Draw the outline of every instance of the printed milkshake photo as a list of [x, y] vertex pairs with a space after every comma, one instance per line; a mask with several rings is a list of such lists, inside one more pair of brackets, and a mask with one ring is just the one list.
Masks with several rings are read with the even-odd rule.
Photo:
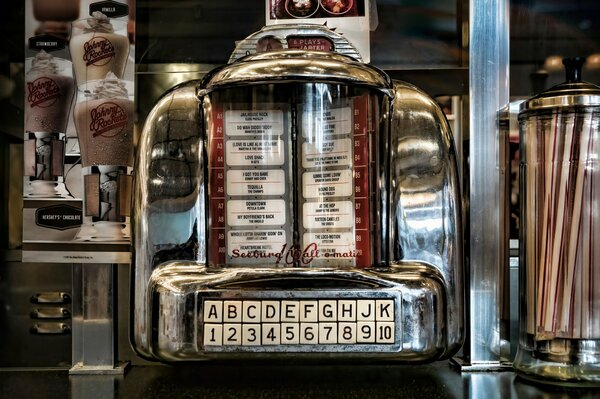
[[[131, 179], [127, 168], [133, 165], [133, 120], [134, 104], [132, 98], [132, 83], [121, 80], [113, 72], [108, 72], [105, 78], [81, 86], [74, 111], [74, 120], [79, 142], [83, 171], [85, 198], [84, 203], [85, 217], [78, 239], [87, 240], [120, 240], [128, 238], [126, 219], [129, 214], [129, 206]], [[81, 91], [83, 87], [94, 88]], [[127, 83], [131, 85], [127, 90]]]
[[69, 48], [73, 62], [77, 84], [81, 85], [87, 81], [103, 79], [110, 71], [119, 78], [123, 78], [124, 71], [127, 63], [129, 52], [129, 41], [127, 35], [127, 22], [110, 18], [96, 10], [91, 17], [73, 22]]
[[65, 136], [69, 113], [74, 93], [74, 85], [71, 62], [67, 60], [55, 57], [42, 50], [35, 57], [26, 59], [25, 116], [25, 136], [24, 173], [26, 180], [24, 187], [24, 197], [66, 198], [70, 196], [64, 185], [64, 166]]

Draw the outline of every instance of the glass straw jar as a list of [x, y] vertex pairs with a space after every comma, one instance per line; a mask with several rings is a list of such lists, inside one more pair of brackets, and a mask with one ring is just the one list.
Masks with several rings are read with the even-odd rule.
[[554, 384], [579, 386], [600, 385], [600, 246], [600, 172], [598, 163], [600, 152], [600, 87], [581, 81], [582, 58], [565, 59], [567, 81], [523, 103], [519, 114], [521, 163], [520, 178], [521, 202], [520, 261], [520, 343], [514, 367], [522, 377]]

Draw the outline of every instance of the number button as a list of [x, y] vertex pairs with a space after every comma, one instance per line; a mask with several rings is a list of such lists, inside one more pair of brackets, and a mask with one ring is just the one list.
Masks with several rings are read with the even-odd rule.
[[241, 341], [242, 331], [241, 324], [223, 324], [223, 345], [241, 345]]
[[395, 343], [395, 322], [376, 322], [376, 343]]
[[317, 344], [318, 340], [319, 324], [317, 323], [301, 323], [300, 328], [300, 344]]
[[300, 332], [300, 327], [299, 323], [281, 323], [281, 345], [290, 344], [299, 344]]
[[280, 324], [264, 323], [262, 326], [262, 345], [280, 345]]
[[205, 324], [204, 329], [204, 346], [222, 346], [222, 340], [223, 328], [222, 324]]
[[261, 344], [261, 324], [243, 324], [242, 329], [242, 346], [255, 346]]
[[375, 343], [376, 339], [375, 322], [357, 322], [357, 343]]
[[339, 323], [338, 330], [338, 344], [356, 344], [356, 323]]
[[319, 323], [319, 344], [337, 344], [337, 323]]

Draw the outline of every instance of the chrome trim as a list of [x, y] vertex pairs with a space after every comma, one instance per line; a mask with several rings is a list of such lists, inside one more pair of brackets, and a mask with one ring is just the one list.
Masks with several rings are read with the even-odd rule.
[[142, 132], [137, 155], [134, 180], [132, 218], [132, 242], [134, 246], [132, 266], [132, 321], [131, 338], [137, 351], [143, 356], [150, 356], [148, 337], [151, 331], [147, 314], [147, 285], [154, 267], [164, 261], [174, 258], [203, 262], [206, 258], [204, 245], [205, 239], [203, 146], [200, 135], [199, 103], [196, 94], [199, 81], [190, 81], [176, 87], [161, 98], [148, 116]]
[[71, 303], [71, 295], [66, 292], [41, 292], [33, 295], [30, 299], [31, 303], [40, 304], [64, 304]]
[[557, 97], [534, 98], [521, 104], [521, 111], [523, 115], [537, 111], [550, 111], [555, 110], [558, 108], [583, 107], [600, 106], [600, 95], [596, 94], [573, 94], [571, 95], [564, 95]]
[[33, 319], [67, 319], [71, 318], [71, 312], [69, 309], [60, 307], [46, 307], [44, 308], [37, 308], [33, 309], [30, 313], [30, 317]]
[[[169, 362], [181, 361], [251, 357], [255, 359], [264, 357], [279, 358], [291, 357], [298, 358], [330, 358], [335, 351], [337, 356], [349, 359], [366, 357], [412, 362], [438, 360], [445, 350], [444, 284], [437, 270], [425, 262], [400, 262], [388, 268], [359, 270], [305, 269], [298, 268], [290, 269], [225, 269], [211, 270], [202, 265], [189, 262], [167, 262], [155, 270], [149, 283], [153, 308], [152, 317], [157, 328], [151, 344], [156, 357]], [[326, 349], [317, 345], [314, 352], [312, 347], [292, 346], [275, 353], [256, 348], [234, 353], [226, 350], [222, 352], [204, 351], [199, 347], [201, 326], [198, 322], [202, 313], [202, 297], [229, 299], [256, 299], [258, 294], [260, 298], [272, 298], [283, 299], [291, 295], [295, 298], [330, 298], [334, 295], [338, 298], [396, 298], [396, 303], [400, 305], [396, 315], [401, 315], [398, 336], [402, 339], [394, 345], [375, 345], [367, 351], [363, 345], [343, 347], [336, 345], [336, 350], [320, 352]], [[295, 277], [299, 285], [293, 288], [278, 288], [274, 286], [273, 279], [293, 282]], [[257, 291], [256, 285], [244, 288], [249, 280], [257, 284], [262, 283], [268, 290]], [[329, 287], [307, 288], [314, 282], [333, 284]], [[347, 284], [353, 282], [366, 287], [348, 290]]]
[[46, 322], [44, 323], [37, 323], [33, 324], [29, 331], [31, 334], [44, 335], [65, 335], [71, 333], [71, 326], [65, 323], [51, 322]]
[[390, 223], [389, 251], [390, 261], [413, 260], [428, 262], [438, 269], [444, 281], [447, 311], [447, 357], [454, 355], [462, 345], [464, 338], [464, 286], [462, 270], [462, 206], [456, 157], [451, 130], [443, 112], [434, 100], [414, 86], [404, 82], [394, 81], [395, 96], [392, 107], [390, 142], [390, 180], [387, 185], [390, 191], [389, 218], [382, 217]]
[[[391, 80], [384, 72], [375, 67], [355, 61], [349, 57], [329, 52], [294, 50], [281, 50], [249, 56], [216, 70], [208, 75], [202, 84], [206, 92], [222, 87], [238, 85], [256, 84], [280, 81], [296, 81], [312, 82], [317, 81], [340, 82], [380, 89], [391, 89]], [[199, 94], [205, 94], [204, 90]]]

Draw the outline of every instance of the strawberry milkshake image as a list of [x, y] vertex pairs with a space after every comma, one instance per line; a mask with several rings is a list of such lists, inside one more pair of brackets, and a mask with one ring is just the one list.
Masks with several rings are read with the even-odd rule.
[[24, 172], [26, 179], [24, 187], [24, 197], [70, 197], [64, 186], [63, 180], [65, 137], [69, 113], [74, 93], [74, 83], [72, 75], [72, 65], [70, 61], [54, 57], [50, 54], [42, 50], [33, 57], [26, 60], [24, 115], [25, 113]]

